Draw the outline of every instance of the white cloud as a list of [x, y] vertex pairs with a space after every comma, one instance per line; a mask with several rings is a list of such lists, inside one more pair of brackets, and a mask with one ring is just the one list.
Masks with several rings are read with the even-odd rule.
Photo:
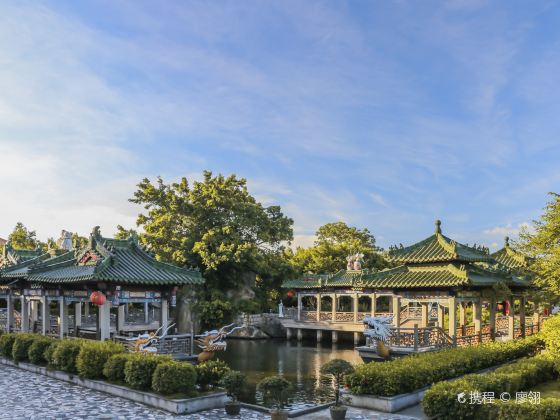
[[517, 236], [523, 228], [530, 229], [531, 225], [527, 222], [523, 222], [516, 225], [515, 226], [510, 223], [503, 226], [496, 226], [492, 228], [483, 230], [483, 234], [491, 236]]

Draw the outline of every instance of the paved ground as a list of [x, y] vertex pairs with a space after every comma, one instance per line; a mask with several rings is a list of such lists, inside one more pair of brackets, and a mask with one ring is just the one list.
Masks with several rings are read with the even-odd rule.
[[[0, 419], [83, 419], [87, 418], [108, 419], [176, 419], [208, 420], [231, 419], [235, 418], [260, 420], [269, 419], [269, 416], [255, 411], [243, 409], [240, 416], [234, 417], [227, 416], [223, 409], [207, 411], [202, 413], [182, 416], [173, 416], [168, 413], [120, 398], [95, 391], [8, 366], [2, 365], [0, 369]], [[394, 415], [354, 409], [349, 409], [347, 419], [354, 420], [372, 419], [381, 420], [407, 420], [415, 418], [401, 415]], [[320, 420], [330, 418], [328, 409], [298, 418]]]

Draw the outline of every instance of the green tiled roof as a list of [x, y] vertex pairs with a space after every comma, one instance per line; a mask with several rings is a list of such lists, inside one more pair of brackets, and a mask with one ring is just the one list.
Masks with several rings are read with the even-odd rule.
[[[179, 267], [158, 261], [140, 247], [136, 239], [132, 237], [126, 240], [118, 240], [101, 237], [98, 228], [95, 228], [87, 247], [77, 252], [70, 251], [56, 257], [38, 261], [27, 268], [27, 280], [36, 283], [64, 284], [97, 281], [125, 284], [164, 285], [188, 285], [203, 284], [204, 280], [198, 270]], [[85, 263], [84, 257], [92, 257]]]
[[530, 262], [530, 258], [511, 248], [509, 244], [509, 238], [505, 237], [505, 246], [491, 255], [497, 263], [502, 265], [512, 270], [516, 270], [526, 268]]
[[391, 289], [436, 288], [459, 287], [481, 287], [490, 286], [502, 282], [509, 286], [528, 287], [529, 283], [524, 280], [500, 271], [495, 271], [472, 265], [465, 265], [454, 263], [442, 263], [430, 265], [403, 265], [377, 272], [341, 271], [331, 276], [307, 276], [303, 278], [284, 282], [282, 288], [309, 289], [329, 287], [349, 287]]
[[41, 248], [31, 249], [33, 250], [23, 249], [13, 249], [9, 241], [5, 244], [3, 255], [0, 256], [0, 266], [7, 267], [17, 265], [36, 258], [40, 256], [45, 253]]
[[443, 235], [440, 228], [441, 222], [437, 219], [435, 234], [422, 241], [407, 247], [397, 248], [395, 247], [390, 249], [387, 257], [389, 261], [399, 263], [422, 263], [453, 262], [493, 262], [492, 257], [485, 251], [458, 243]]

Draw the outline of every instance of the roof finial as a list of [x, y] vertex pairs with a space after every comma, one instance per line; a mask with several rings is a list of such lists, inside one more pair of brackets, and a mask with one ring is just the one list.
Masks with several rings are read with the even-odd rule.
[[437, 234], [441, 234], [441, 222], [439, 219], [435, 221], [435, 233]]
[[509, 236], [505, 236], [505, 245], [503, 246], [508, 247], [509, 247]]

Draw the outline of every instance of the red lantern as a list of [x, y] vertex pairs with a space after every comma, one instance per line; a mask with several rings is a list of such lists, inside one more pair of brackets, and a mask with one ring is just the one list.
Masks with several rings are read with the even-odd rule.
[[292, 297], [294, 296], [294, 292], [291, 290], [287, 292], [287, 296], [291, 298]]
[[90, 296], [90, 302], [94, 305], [100, 306], [104, 304], [106, 301], [106, 296], [101, 292], [95, 291], [97, 292], [93, 292]]

